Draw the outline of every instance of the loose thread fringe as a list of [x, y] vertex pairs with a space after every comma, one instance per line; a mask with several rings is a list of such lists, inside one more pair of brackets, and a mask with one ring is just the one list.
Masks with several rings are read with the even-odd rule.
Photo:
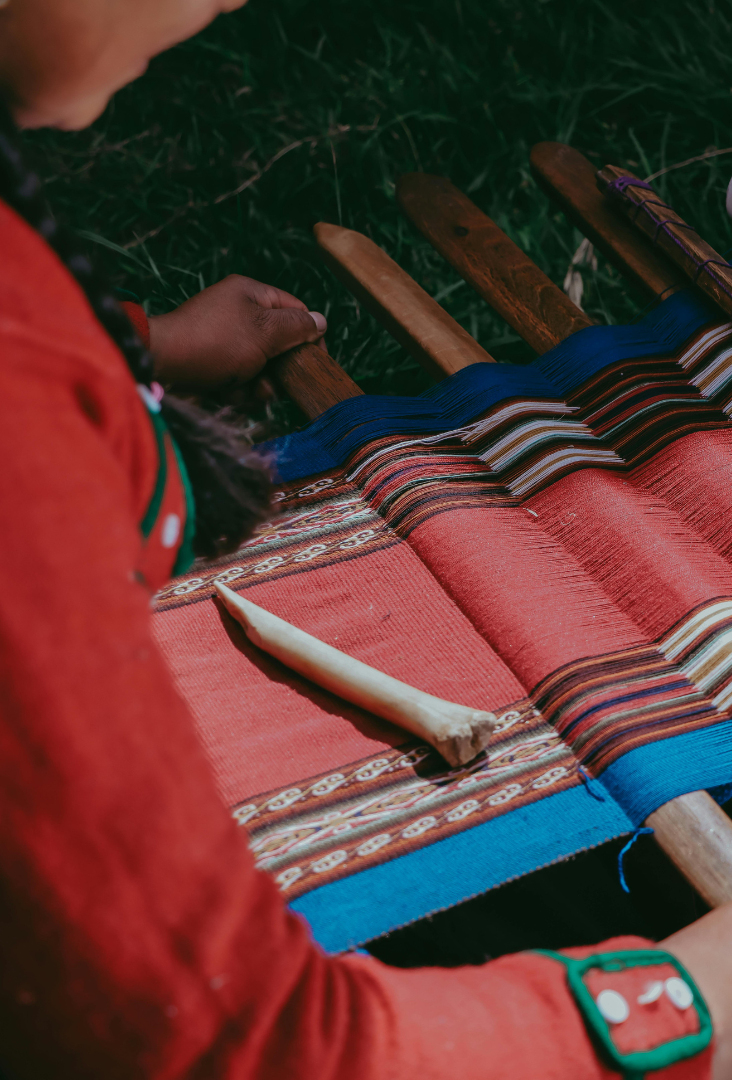
[[603, 788], [599, 781], [590, 776], [581, 765], [578, 765], [577, 771], [584, 784], [589, 795], [598, 801], [605, 802], [606, 798]]
[[634, 832], [630, 839], [624, 846], [619, 853], [618, 858], [618, 870], [620, 885], [624, 892], [630, 894], [630, 889], [625, 878], [624, 867], [624, 858], [641, 835], [652, 835], [655, 831], [649, 827], [640, 827]]

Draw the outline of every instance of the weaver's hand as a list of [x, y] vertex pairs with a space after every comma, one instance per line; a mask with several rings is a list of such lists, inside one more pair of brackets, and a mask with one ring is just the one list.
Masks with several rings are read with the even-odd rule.
[[218, 283], [204, 290], [170, 313], [150, 318], [150, 346], [159, 379], [200, 390], [230, 382], [247, 383], [260, 373], [268, 359], [302, 343], [320, 341], [327, 327], [323, 314], [308, 311], [305, 304], [286, 292], [239, 275], [230, 275]]

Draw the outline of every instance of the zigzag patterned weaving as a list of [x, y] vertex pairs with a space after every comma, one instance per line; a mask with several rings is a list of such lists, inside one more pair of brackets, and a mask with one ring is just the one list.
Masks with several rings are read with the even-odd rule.
[[[266, 445], [279, 470], [281, 513], [235, 555], [176, 580], [158, 596], [155, 624], [161, 645], [196, 716], [226, 803], [249, 832], [255, 855], [328, 950], [344, 949], [551, 862], [631, 831], [664, 802], [687, 791], [718, 788], [732, 781], [732, 332], [732, 325], [691, 293], [676, 293], [635, 326], [583, 329], [528, 367], [476, 363], [415, 398], [358, 397], [336, 406], [303, 431]], [[404, 740], [404, 733], [330, 696], [256, 651], [212, 600], [214, 579], [246, 592], [250, 599], [350, 654], [430, 693], [497, 713], [500, 723], [488, 750], [466, 768], [449, 770], [429, 748]]]

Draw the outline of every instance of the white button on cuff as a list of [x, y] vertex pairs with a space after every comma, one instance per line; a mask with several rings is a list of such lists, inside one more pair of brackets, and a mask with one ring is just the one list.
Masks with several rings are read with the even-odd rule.
[[664, 990], [664, 983], [661, 981], [656, 981], [648, 983], [643, 993], [637, 999], [638, 1004], [643, 1005], [654, 1003], [660, 998]]
[[181, 522], [179, 516], [175, 514], [168, 514], [164, 520], [161, 531], [161, 543], [164, 548], [172, 548], [176, 543], [180, 533]]
[[666, 994], [674, 1006], [678, 1009], [683, 1011], [689, 1008], [693, 1002], [693, 995], [692, 991], [686, 982], [678, 977], [671, 977], [665, 981], [665, 990]]
[[596, 1004], [600, 1013], [607, 1022], [614, 1024], [619, 1024], [627, 1020], [630, 1014], [629, 1006], [626, 1000], [619, 992], [609, 989], [600, 992], [596, 999]]

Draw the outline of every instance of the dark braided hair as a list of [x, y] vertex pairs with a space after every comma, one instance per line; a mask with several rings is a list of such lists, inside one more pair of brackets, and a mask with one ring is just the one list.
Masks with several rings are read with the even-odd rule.
[[[212, 557], [234, 551], [268, 515], [270, 485], [266, 467], [238, 428], [187, 400], [165, 393], [161, 404], [162, 414], [184, 460], [194, 494], [196, 509], [196, 530], [193, 547], [198, 556]], [[122, 353], [136, 382], [149, 387], [155, 376], [152, 357], [139, 338], [108, 284], [79, 248], [73, 233], [57, 224], [43, 196], [39, 178], [25, 163], [16, 128], [7, 110], [0, 101], [0, 197], [44, 238], [82, 288], [98, 320]]]

